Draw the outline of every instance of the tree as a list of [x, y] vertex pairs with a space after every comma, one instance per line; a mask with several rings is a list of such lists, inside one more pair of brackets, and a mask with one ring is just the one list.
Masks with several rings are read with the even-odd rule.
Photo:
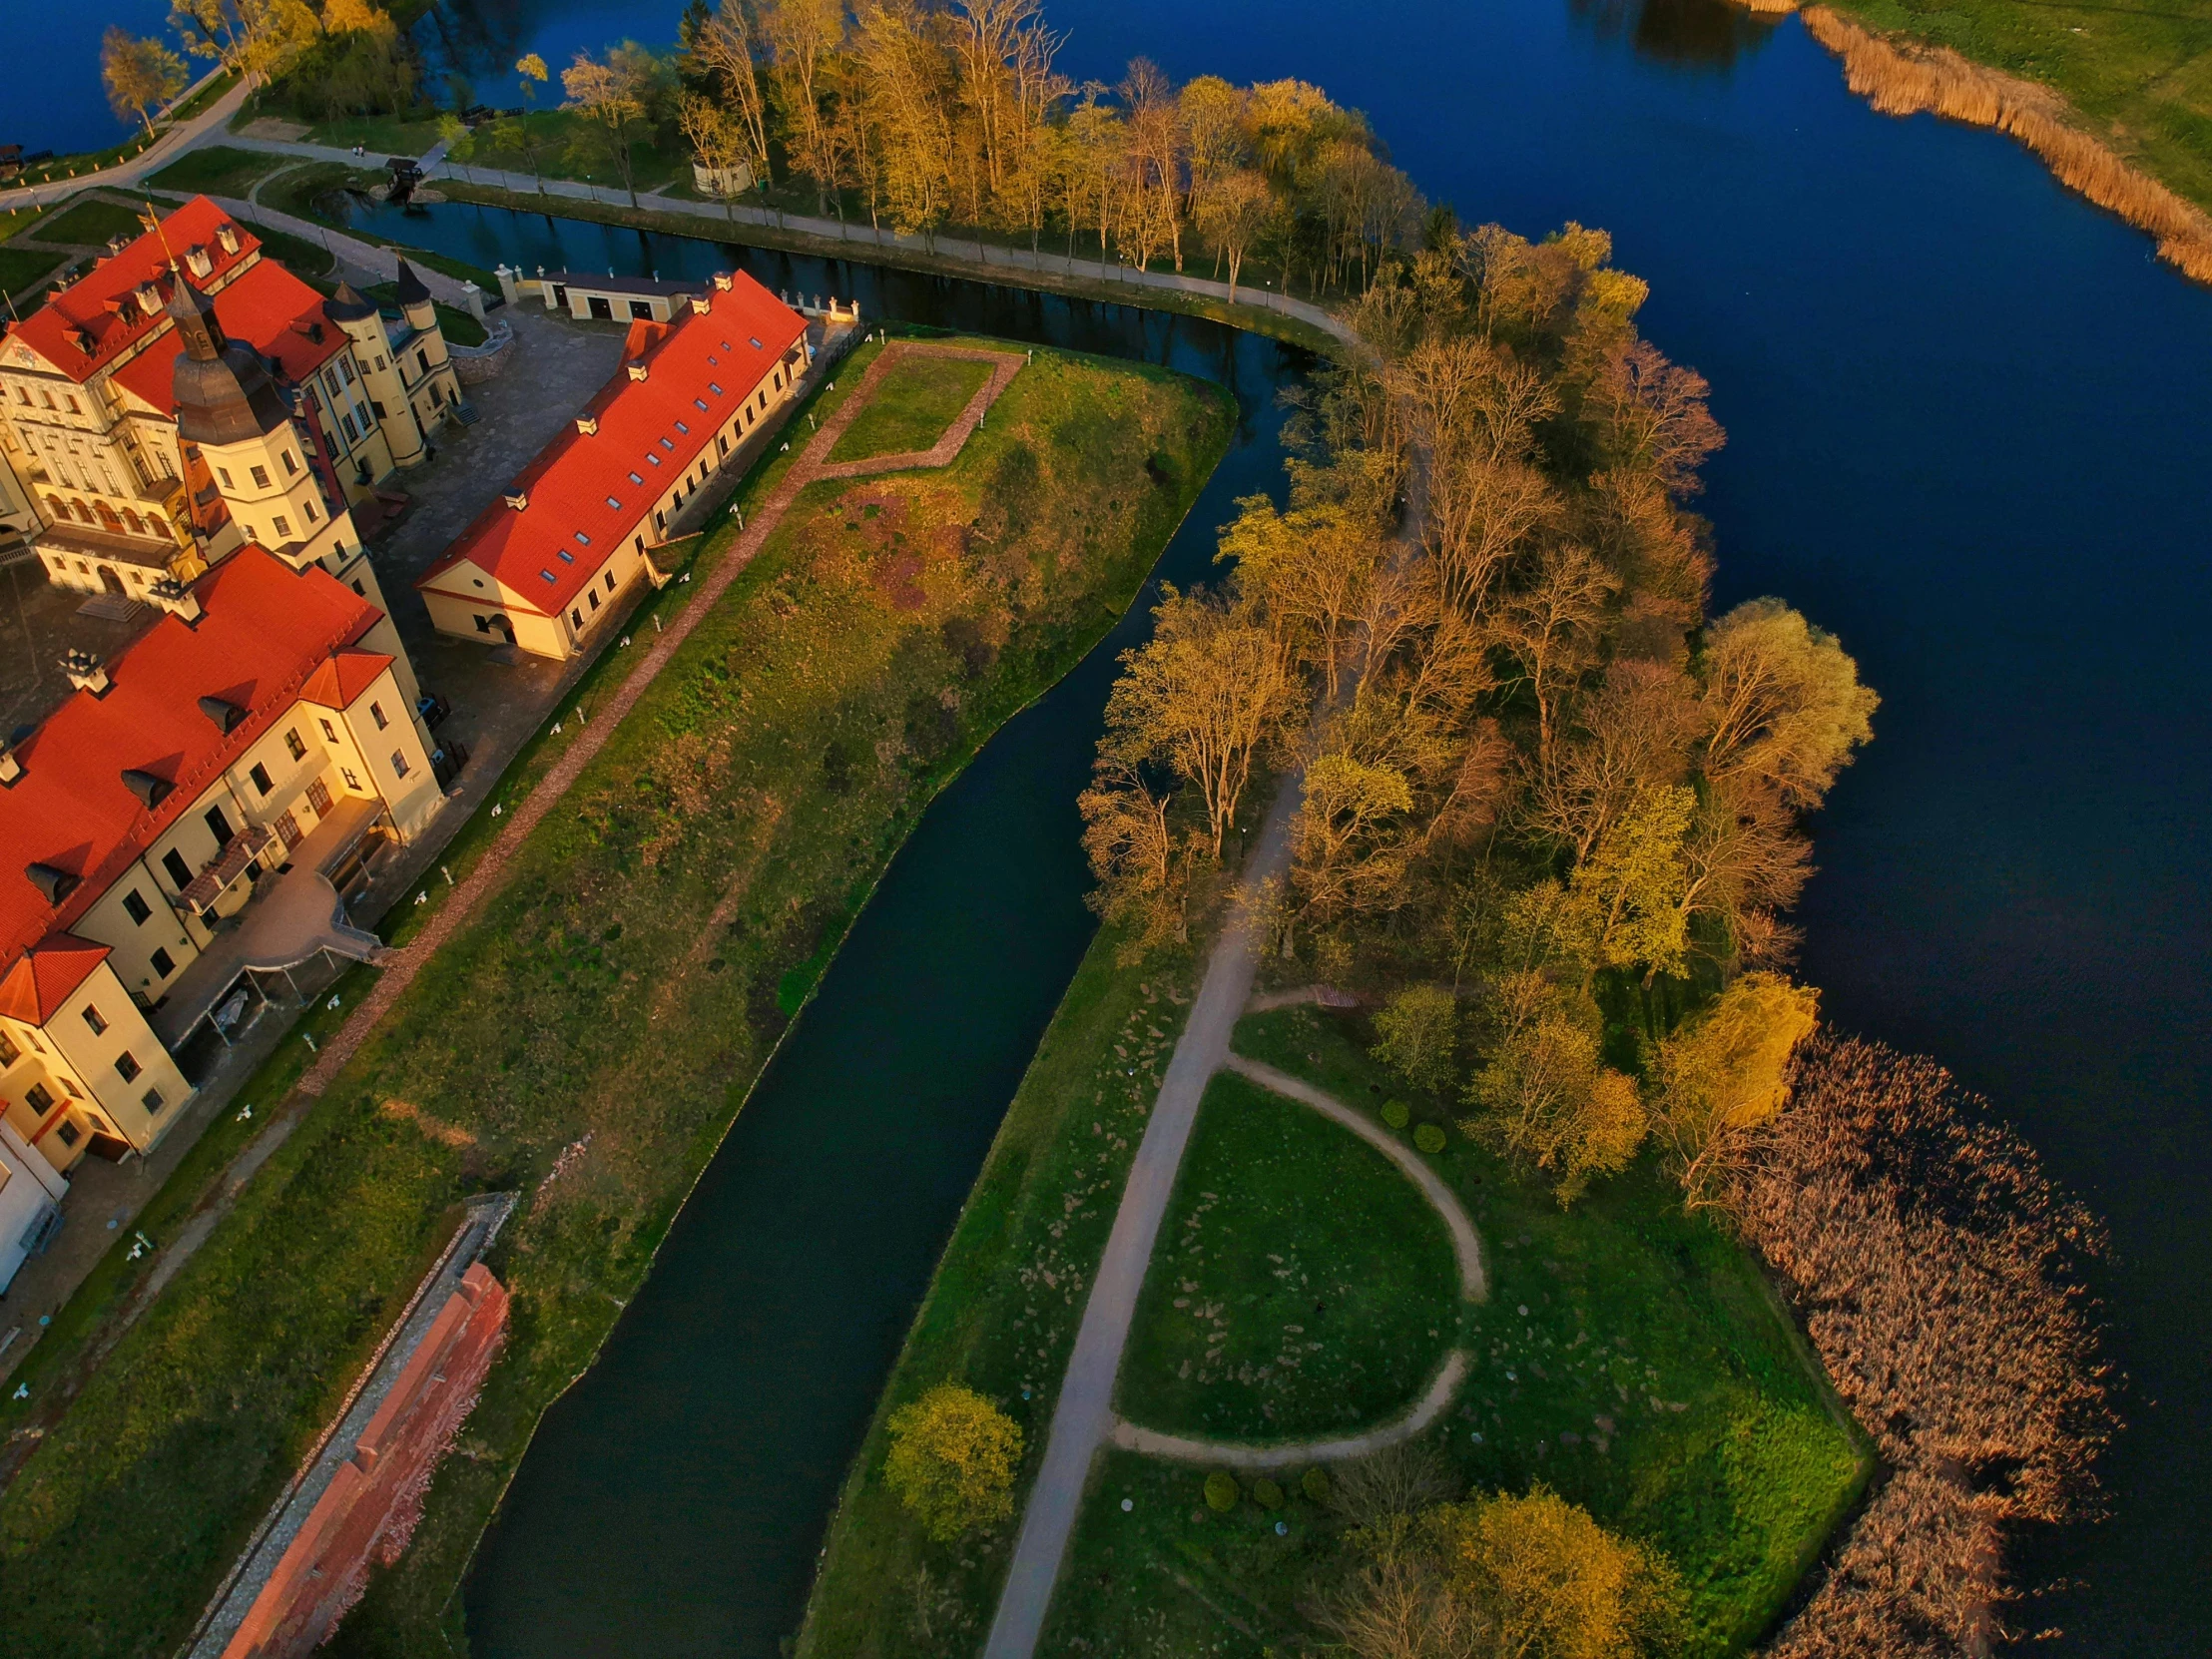
[[1103, 739], [1091, 786], [1077, 801], [1085, 825], [1083, 843], [1097, 885], [1085, 900], [1098, 915], [1126, 932], [1116, 959], [1131, 965], [1170, 939], [1187, 943], [1189, 899], [1194, 867], [1206, 856], [1202, 838], [1177, 832], [1170, 821], [1173, 793], [1154, 790], [1146, 775], [1151, 757], [1142, 737], [1123, 732]]
[[184, 62], [157, 39], [131, 37], [119, 26], [111, 24], [103, 35], [101, 57], [102, 78], [111, 107], [120, 119], [135, 115], [143, 122], [149, 140], [155, 135], [150, 110], [176, 97], [190, 81]]
[[1239, 591], [1251, 596], [1281, 643], [1300, 660], [1321, 670], [1324, 701], [1336, 701], [1340, 674], [1365, 594], [1386, 552], [1378, 525], [1344, 501], [1320, 501], [1281, 512], [1266, 494], [1239, 499], [1239, 517], [1223, 532], [1219, 557], [1236, 562]]
[[1681, 851], [1697, 799], [1687, 787], [1667, 786], [1638, 790], [1624, 812], [1568, 878], [1565, 912], [1580, 933], [1591, 969], [1643, 967], [1647, 982], [1659, 973], [1679, 974], [1687, 963], [1688, 929], [1683, 903], [1687, 882]]
[[[682, 130], [702, 164], [724, 180], [741, 165], [765, 188], [771, 183], [769, 132], [758, 62], [760, 42], [739, 0], [723, 0], [712, 15], [692, 31], [687, 60], [723, 95], [727, 108], [695, 92], [681, 104]], [[718, 187], [717, 192], [727, 203], [733, 192]]]
[[190, 56], [217, 59], [226, 68], [238, 67], [242, 47], [241, 20], [234, 6], [226, 0], [171, 0], [171, 23]]
[[517, 60], [515, 67], [524, 101], [524, 111], [517, 121], [517, 136], [520, 146], [531, 165], [540, 196], [545, 194], [538, 148], [528, 117], [538, 94], [537, 89], [549, 81], [549, 69], [541, 55], [530, 53]]
[[1607, 604], [1618, 593], [1618, 580], [1581, 548], [1566, 546], [1548, 551], [1529, 585], [1504, 600], [1496, 625], [1499, 641], [1519, 666], [1519, 683], [1528, 684], [1537, 705], [1539, 766], [1547, 765], [1559, 723], [1560, 704], [1597, 660], [1600, 630]]
[[919, 1519], [927, 1536], [947, 1543], [969, 1532], [1000, 1523], [1012, 1515], [1011, 1487], [1022, 1453], [1023, 1431], [1006, 1413], [974, 1390], [955, 1383], [940, 1383], [892, 1414], [888, 1423], [890, 1444], [885, 1463], [885, 1483]]
[[1645, 1134], [1644, 1115], [1631, 1079], [1602, 1065], [1599, 1014], [1587, 991], [1556, 986], [1539, 970], [1505, 973], [1494, 985], [1501, 1036], [1465, 1090], [1466, 1101], [1480, 1112], [1462, 1122], [1462, 1129], [1527, 1168], [1553, 1174], [1555, 1195], [1563, 1208], [1581, 1195], [1592, 1178], [1624, 1171]]
[[1374, 1020], [1380, 1040], [1372, 1053], [1418, 1088], [1441, 1094], [1454, 1080], [1457, 1063], [1457, 1003], [1449, 988], [1419, 983], [1394, 992]]
[[602, 61], [581, 50], [561, 76], [566, 100], [564, 107], [578, 112], [597, 125], [634, 208], [637, 204], [631, 149], [647, 116], [648, 81], [634, 55], [617, 47]]
[[1471, 1605], [1486, 1634], [1483, 1652], [1525, 1659], [1625, 1659], [1666, 1648], [1677, 1631], [1684, 1602], [1678, 1577], [1665, 1557], [1648, 1547], [1606, 1531], [1583, 1509], [1538, 1485], [1525, 1495], [1498, 1494], [1447, 1507], [1429, 1517], [1451, 1591]]
[[1121, 654], [1122, 675], [1111, 692], [1106, 713], [1107, 742], [1160, 763], [1200, 790], [1212, 855], [1218, 858], [1259, 751], [1276, 737], [1293, 703], [1296, 686], [1283, 652], [1247, 609], [1197, 589], [1186, 595], [1168, 585], [1156, 610], [1153, 640]]
[[1576, 707], [1573, 734], [1555, 750], [1552, 765], [1533, 778], [1527, 812], [1527, 822], [1543, 835], [1568, 849], [1578, 865], [1589, 858], [1597, 843], [1620, 820], [1644, 789], [1681, 783], [1688, 765], [1688, 752], [1702, 729], [1694, 686], [1673, 666], [1645, 661], [1617, 661], [1608, 668], [1598, 690]]
[[1248, 252], [1277, 209], [1264, 176], [1251, 168], [1236, 168], [1203, 187], [1195, 217], [1201, 229], [1227, 259], [1229, 301], [1235, 304], [1242, 264]]
[[1686, 1209], [1720, 1205], [1740, 1175], [1757, 1130], [1781, 1109], [1788, 1093], [1787, 1075], [1793, 1054], [1818, 1025], [1818, 992], [1769, 972], [1752, 972], [1732, 982], [1715, 1002], [1662, 1041], [1650, 1116], [1668, 1150], [1670, 1166], [1684, 1188]]
[[688, 91], [680, 96], [679, 126], [699, 165], [706, 170], [715, 194], [725, 202], [726, 212], [734, 220], [734, 198], [737, 193], [736, 178], [748, 165], [749, 142], [742, 124], [712, 99]]
[[1716, 782], [1747, 783], [1771, 792], [1791, 809], [1816, 810], [1856, 748], [1872, 739], [1871, 718], [1880, 698], [1858, 680], [1856, 664], [1832, 636], [1808, 624], [1801, 614], [1777, 599], [1747, 600], [1709, 628], [1703, 660], [1703, 701], [1711, 724], [1702, 768]]
[[1414, 803], [1409, 778], [1385, 756], [1363, 756], [1358, 745], [1341, 741], [1348, 727], [1358, 724], [1339, 720], [1328, 724], [1321, 751], [1305, 767], [1304, 794], [1292, 828], [1292, 884], [1302, 897], [1301, 911], [1327, 921], [1390, 910], [1402, 899], [1405, 877], [1414, 846], [1412, 817]]
[[760, 37], [768, 48], [771, 83], [791, 165], [815, 183], [820, 203], [837, 188], [839, 151], [862, 148], [855, 142], [840, 146], [840, 120], [856, 121], [861, 111], [857, 98], [841, 118], [825, 109], [846, 33], [844, 0], [764, 0], [758, 11]]

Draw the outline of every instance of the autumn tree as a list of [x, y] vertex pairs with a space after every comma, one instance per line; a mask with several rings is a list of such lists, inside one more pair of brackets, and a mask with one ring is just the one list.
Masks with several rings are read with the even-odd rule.
[[918, 1519], [929, 1538], [947, 1543], [971, 1532], [997, 1525], [1012, 1515], [1011, 1489], [1023, 1448], [1023, 1431], [1003, 1410], [975, 1391], [957, 1383], [941, 1383], [890, 1415], [884, 1475], [887, 1486]]
[[1219, 557], [1236, 562], [1240, 591], [1250, 595], [1276, 638], [1298, 661], [1320, 671], [1324, 701], [1334, 703], [1362, 605], [1386, 552], [1380, 527], [1349, 502], [1325, 499], [1282, 512], [1266, 494], [1239, 498], [1237, 519], [1223, 532]]
[[149, 140], [154, 136], [151, 108], [168, 102], [184, 90], [190, 78], [182, 60], [157, 39], [132, 37], [118, 25], [110, 25], [102, 37], [101, 74], [111, 108], [119, 118], [127, 119], [134, 115], [143, 122]]
[[[769, 77], [775, 110], [781, 122], [789, 164], [815, 186], [819, 205], [830, 201], [839, 186], [839, 160], [848, 153], [848, 125], [840, 121], [833, 94], [846, 37], [846, 10], [843, 0], [764, 0], [757, 10], [759, 36], [767, 48]], [[846, 115], [857, 120], [860, 108], [855, 100]]]
[[1456, 998], [1447, 987], [1418, 983], [1394, 992], [1374, 1019], [1379, 1040], [1373, 1050], [1376, 1057], [1416, 1087], [1438, 1094], [1452, 1084], [1457, 1070], [1458, 1011]]
[[514, 66], [524, 101], [523, 113], [516, 118], [516, 141], [531, 166], [540, 196], [545, 194], [538, 142], [529, 121], [540, 88], [548, 83], [551, 74], [542, 55], [529, 53], [517, 60]]
[[192, 56], [215, 59], [228, 68], [237, 68], [242, 54], [244, 21], [230, 0], [171, 0], [170, 20], [187, 52]]
[[1211, 855], [1218, 858], [1257, 758], [1278, 735], [1295, 702], [1296, 684], [1283, 651], [1245, 604], [1197, 589], [1185, 594], [1168, 585], [1155, 611], [1153, 639], [1121, 654], [1122, 673], [1109, 696], [1102, 752], [1143, 756], [1199, 790]]
[[724, 200], [727, 214], [734, 219], [734, 200], [740, 189], [737, 179], [758, 177], [751, 170], [751, 145], [744, 124], [714, 99], [687, 91], [680, 96], [679, 127], [699, 166], [706, 171], [715, 195]]
[[1526, 684], [1533, 698], [1538, 724], [1537, 758], [1539, 767], [1548, 765], [1564, 702], [1598, 661], [1607, 606], [1618, 590], [1618, 581], [1583, 549], [1569, 545], [1548, 550], [1528, 584], [1502, 600], [1495, 625], [1496, 638], [1518, 668], [1514, 684]]
[[1479, 1110], [1461, 1123], [1465, 1132], [1530, 1170], [1550, 1175], [1560, 1205], [1570, 1205], [1594, 1178], [1624, 1171], [1646, 1134], [1644, 1117], [1633, 1080], [1602, 1064], [1600, 1015], [1586, 991], [1556, 984], [1539, 969], [1504, 973], [1493, 985], [1498, 1037], [1467, 1087], [1464, 1099]]
[[1720, 785], [1747, 785], [1771, 794], [1794, 810], [1817, 809], [1855, 749], [1872, 738], [1871, 718], [1880, 698], [1858, 680], [1856, 664], [1833, 636], [1813, 626], [1784, 602], [1770, 598], [1747, 601], [1724, 615], [1708, 630], [1703, 657], [1703, 702], [1710, 725], [1702, 765], [1705, 776]]
[[1211, 182], [1197, 200], [1196, 223], [1226, 261], [1229, 302], [1235, 304], [1244, 258], [1277, 209], [1264, 177], [1255, 170], [1240, 167]]
[[722, 187], [739, 167], [765, 188], [772, 181], [767, 106], [761, 83], [759, 60], [761, 45], [742, 0], [722, 0], [714, 13], [692, 31], [685, 57], [698, 75], [713, 87], [716, 97], [690, 94], [682, 104], [682, 129], [699, 161], [721, 180], [716, 192], [727, 201], [735, 192]]
[[602, 60], [580, 50], [569, 68], [561, 72], [566, 108], [579, 113], [598, 128], [604, 147], [614, 163], [634, 208], [637, 204], [632, 147], [641, 136], [647, 117], [648, 77], [635, 49], [624, 47], [612, 50]]
[[1731, 982], [1718, 999], [1661, 1042], [1650, 1116], [1691, 1210], [1721, 1204], [1739, 1179], [1758, 1129], [1780, 1111], [1787, 1096], [1790, 1059], [1818, 1024], [1818, 992], [1771, 973], [1753, 971]]

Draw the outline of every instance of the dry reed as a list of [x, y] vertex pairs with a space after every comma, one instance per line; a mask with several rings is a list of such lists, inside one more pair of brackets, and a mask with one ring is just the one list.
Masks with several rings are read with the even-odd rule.
[[[2212, 283], [2212, 217], [2122, 160], [2104, 142], [2075, 125], [2070, 107], [2050, 89], [1971, 62], [1952, 50], [1880, 36], [1823, 5], [1802, 11], [1808, 33], [1843, 60], [1849, 87], [1883, 113], [1904, 116], [1929, 111], [1942, 118], [2007, 132], [2043, 161], [2061, 183], [2155, 238], [2159, 256], [2195, 279]], [[1750, 10], [1767, 13], [1797, 10], [1795, 0], [1741, 0]]]

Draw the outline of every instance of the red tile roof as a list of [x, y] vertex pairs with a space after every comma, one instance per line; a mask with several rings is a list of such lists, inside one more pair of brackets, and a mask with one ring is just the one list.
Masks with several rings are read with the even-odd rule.
[[18, 959], [0, 984], [0, 1012], [26, 1024], [43, 1026], [111, 953], [108, 947], [63, 931], [41, 939], [36, 948]]
[[333, 653], [318, 666], [301, 687], [299, 696], [307, 701], [336, 710], [348, 708], [395, 659], [383, 653], [349, 647]]
[[[14, 329], [13, 336], [34, 347], [53, 364], [81, 384], [114, 361], [131, 344], [172, 325], [162, 309], [147, 314], [136, 297], [139, 286], [154, 280], [165, 303], [170, 294], [172, 257], [181, 262], [194, 247], [204, 249], [212, 264], [207, 276], [194, 278], [204, 288], [220, 285], [261, 248], [259, 241], [204, 195], [164, 218], [160, 234], [146, 232], [119, 254], [100, 261], [91, 271]], [[236, 231], [240, 251], [227, 254], [216, 236], [219, 227], [228, 224]]]
[[[300, 383], [346, 346], [344, 330], [324, 319], [322, 296], [279, 265], [265, 259], [246, 271], [212, 296], [216, 314], [227, 336], [248, 341], [267, 356], [276, 357], [282, 377]], [[182, 339], [173, 327], [116, 372], [113, 380], [165, 415], [174, 414], [174, 363], [184, 348]]]
[[[709, 289], [710, 308], [669, 324], [634, 321], [626, 341], [626, 366], [579, 415], [596, 419], [597, 432], [587, 435], [573, 425], [543, 449], [507, 492], [528, 498], [521, 511], [495, 500], [415, 585], [442, 589], [439, 579], [459, 561], [469, 560], [544, 615], [558, 614], [587, 586], [610, 555], [648, 522], [654, 505], [700, 458], [710, 441], [806, 332], [806, 321], [742, 272], [727, 290]], [[628, 365], [643, 362], [645, 379], [633, 378]]]
[[[101, 697], [77, 690], [15, 750], [24, 773], [0, 792], [0, 960], [11, 959], [56, 929], [68, 929], [237, 758], [282, 717], [334, 652], [354, 644], [382, 614], [317, 566], [297, 573], [258, 546], [248, 545], [201, 579], [193, 589], [205, 612], [195, 626], [166, 614], [107, 667], [112, 683]], [[151, 773], [174, 787], [151, 809], [123, 781], [124, 771]], [[36, 862], [80, 880], [54, 903], [26, 872]], [[226, 735], [199, 705], [202, 698], [217, 698], [247, 712]]]

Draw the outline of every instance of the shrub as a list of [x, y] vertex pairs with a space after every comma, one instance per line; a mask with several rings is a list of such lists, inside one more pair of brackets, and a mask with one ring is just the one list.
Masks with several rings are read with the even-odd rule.
[[1442, 1152], [1446, 1144], [1445, 1132], [1439, 1125], [1425, 1121], [1415, 1129], [1413, 1136], [1415, 1146], [1422, 1153], [1432, 1156]]
[[1301, 1478], [1300, 1487], [1306, 1497], [1317, 1504], [1329, 1503], [1332, 1493], [1332, 1485], [1327, 1471], [1318, 1465], [1306, 1470]]
[[944, 1382], [892, 1414], [888, 1426], [891, 1443], [885, 1466], [886, 1483], [920, 1520], [929, 1538], [946, 1543], [970, 1531], [1011, 1517], [1011, 1489], [1023, 1439], [1020, 1427], [988, 1399], [964, 1386]]
[[1381, 1115], [1387, 1126], [1394, 1130], [1402, 1132], [1407, 1126], [1410, 1120], [1410, 1110], [1406, 1103], [1396, 1100], [1389, 1100], [1382, 1106]]
[[1270, 1478], [1262, 1477], [1253, 1482], [1252, 1497], [1263, 1509], [1272, 1510], [1280, 1509], [1285, 1501], [1285, 1495], [1280, 1485]]
[[1225, 1471], [1216, 1470], [1207, 1476], [1204, 1485], [1205, 1502], [1218, 1513], [1227, 1513], [1235, 1507], [1241, 1494], [1239, 1485], [1235, 1477]]
[[1457, 1005], [1450, 989], [1437, 985], [1413, 985], [1394, 993], [1374, 1021], [1380, 1038], [1372, 1053], [1416, 1087], [1434, 1092], [1444, 1092], [1454, 1080], [1457, 1045]]

